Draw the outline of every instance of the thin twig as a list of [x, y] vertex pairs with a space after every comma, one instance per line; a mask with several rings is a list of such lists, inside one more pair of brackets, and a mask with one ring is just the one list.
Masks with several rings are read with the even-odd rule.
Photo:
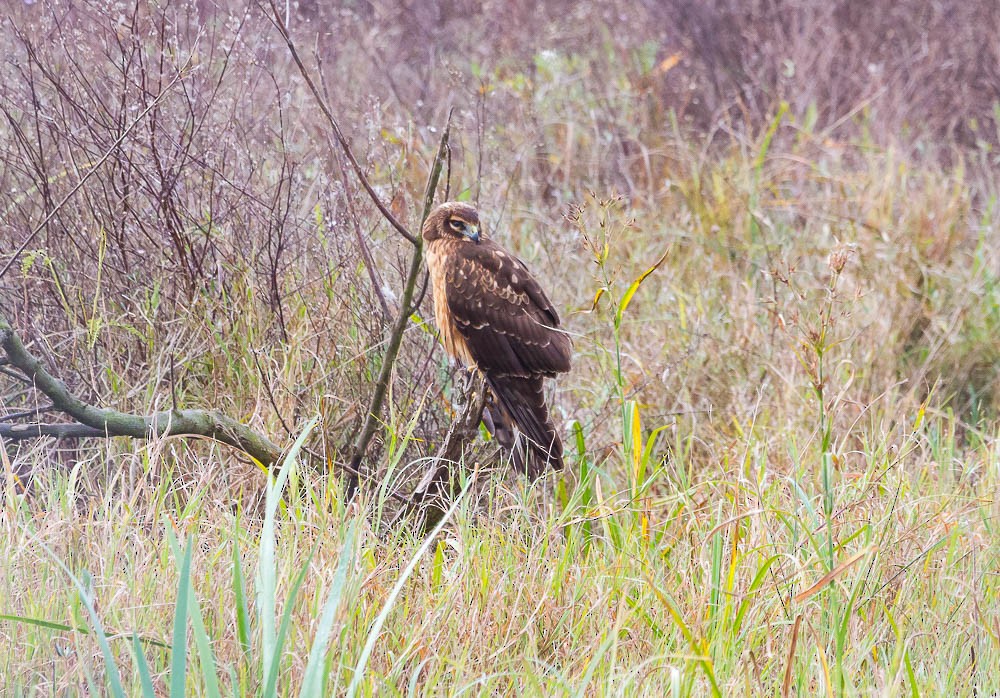
[[32, 382], [29, 378], [18, 372], [5, 367], [0, 367], [0, 374], [6, 375], [11, 378], [24, 384], [31, 386]]
[[55, 205], [15, 251], [0, 272], [1, 280], [20, 255], [55, 215], [83, 186], [89, 179], [119, 147], [129, 135], [134, 128], [157, 106], [161, 100], [171, 89], [176, 82], [180, 80], [192, 57], [193, 53], [168, 84], [136, 118], [124, 129], [122, 133], [107, 150], [101, 158], [83, 175], [78, 183]]
[[412, 303], [418, 278], [422, 269], [423, 257], [422, 239], [419, 233], [432, 208], [435, 194], [446, 157], [453, 110], [449, 109], [446, 123], [431, 169], [424, 195], [423, 208], [417, 235], [413, 234], [402, 225], [378, 196], [359, 164], [337, 121], [301, 59], [274, 0], [269, 0], [273, 22], [284, 40], [295, 63], [307, 86], [327, 120], [360, 182], [372, 201], [386, 220], [415, 247], [399, 306], [399, 312], [394, 322], [366, 418], [351, 450], [345, 494], [348, 499], [352, 498], [357, 490], [361, 469], [361, 464], [380, 421], [381, 411], [403, 335], [414, 307]]
[[418, 311], [422, 303], [429, 285], [429, 273], [425, 271], [421, 285], [421, 289], [411, 308], [411, 313]]
[[391, 317], [391, 312], [381, 286], [381, 281], [369, 248], [362, 233], [355, 208], [353, 197], [348, 179], [346, 168], [341, 157], [336, 157], [341, 170], [345, 197], [358, 244], [359, 249], [363, 262], [383, 312], [383, 321], [388, 323]]
[[[400, 503], [405, 505], [410, 503], [411, 499], [391, 489], [387, 489], [386, 494]], [[322, 463], [326, 461], [321, 454], [308, 447], [304, 447], [303, 451], [313, 459], [316, 463]], [[342, 466], [347, 472], [352, 472], [346, 464]], [[353, 474], [359, 477], [362, 476], [360, 472], [354, 471]]]
[[285, 42], [302, 76], [331, 127], [340, 145], [353, 168], [357, 177], [373, 202], [385, 219], [406, 239], [417, 248], [421, 245], [419, 237], [413, 234], [396, 218], [382, 201], [364, 173], [339, 125], [303, 63], [293, 41], [274, 1], [269, 0], [272, 11], [272, 20]]
[[270, 402], [281, 425], [290, 437], [294, 434], [286, 422], [279, 409], [274, 395], [272, 391], [268, 380], [258, 359], [258, 351], [252, 348], [251, 353], [260, 378]]
[[36, 417], [41, 414], [55, 410], [54, 406], [50, 404], [51, 405], [37, 407], [29, 410], [0, 416], [0, 422], [11, 422], [29, 417]]

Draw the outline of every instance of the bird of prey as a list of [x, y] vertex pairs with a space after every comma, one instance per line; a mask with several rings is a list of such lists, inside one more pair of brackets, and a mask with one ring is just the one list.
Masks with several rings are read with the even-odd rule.
[[[544, 379], [570, 370], [571, 340], [559, 327], [559, 316], [544, 292], [522, 261], [483, 234], [477, 209], [463, 202], [446, 202], [435, 209], [426, 220], [422, 230], [432, 288], [436, 323], [447, 352], [467, 367], [481, 371], [492, 393], [496, 414], [484, 413], [484, 421], [501, 444], [511, 450], [515, 467], [535, 478], [544, 473], [548, 465], [557, 470], [562, 467], [563, 446], [548, 413], [543, 390]], [[526, 444], [514, 435], [509, 425], [513, 424], [526, 439]]]

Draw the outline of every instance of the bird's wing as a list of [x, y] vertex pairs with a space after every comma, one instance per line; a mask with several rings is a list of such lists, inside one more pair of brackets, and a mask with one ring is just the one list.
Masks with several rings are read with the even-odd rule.
[[542, 289], [521, 261], [492, 241], [486, 240], [477, 245], [464, 244], [456, 247], [445, 269], [448, 307], [456, 328], [465, 340], [471, 355], [484, 373], [494, 376], [546, 376], [568, 371], [570, 367], [571, 343], [568, 335], [558, 329], [559, 317]]

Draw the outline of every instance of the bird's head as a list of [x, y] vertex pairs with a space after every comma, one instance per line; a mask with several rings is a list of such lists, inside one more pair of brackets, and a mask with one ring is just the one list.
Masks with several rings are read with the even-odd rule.
[[477, 210], [469, 204], [454, 201], [444, 203], [435, 208], [425, 221], [422, 231], [423, 238], [427, 241], [451, 238], [479, 244], [481, 239], [480, 222]]

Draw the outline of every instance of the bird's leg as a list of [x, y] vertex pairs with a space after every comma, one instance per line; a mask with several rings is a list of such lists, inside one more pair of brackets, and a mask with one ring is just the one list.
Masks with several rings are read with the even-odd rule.
[[475, 399], [473, 392], [475, 381], [479, 372], [475, 367], [463, 367], [461, 370], [461, 376], [459, 382], [459, 400], [457, 414], [461, 415], [465, 412], [465, 408], [469, 403]]

